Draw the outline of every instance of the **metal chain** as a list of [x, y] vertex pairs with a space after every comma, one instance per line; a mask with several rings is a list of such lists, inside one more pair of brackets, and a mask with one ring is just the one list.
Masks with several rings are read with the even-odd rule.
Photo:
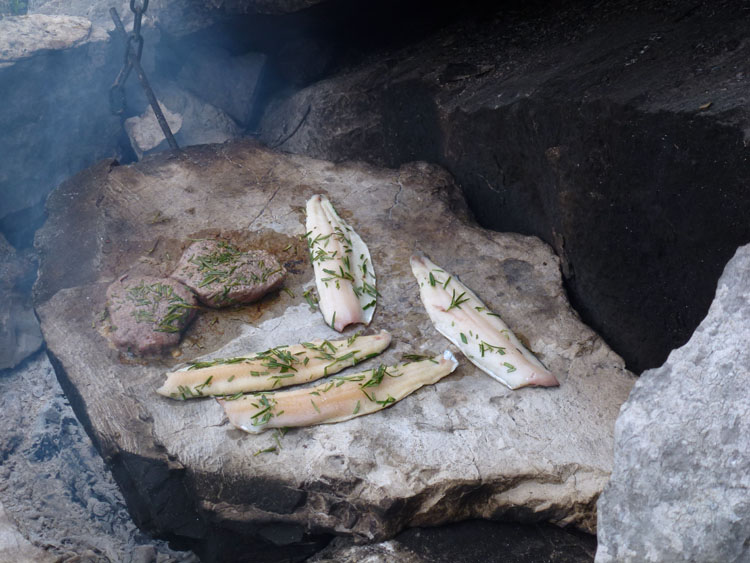
[[134, 69], [168, 143], [173, 150], [179, 148], [140, 63], [142, 54], [144, 41], [141, 34], [142, 18], [148, 7], [149, 0], [130, 0], [130, 8], [134, 15], [133, 32], [128, 35], [115, 8], [110, 8], [110, 14], [114, 22], [116, 29], [123, 38], [126, 45], [123, 66], [110, 89], [110, 109], [113, 114], [120, 115], [124, 114], [126, 104], [124, 86], [130, 73]]

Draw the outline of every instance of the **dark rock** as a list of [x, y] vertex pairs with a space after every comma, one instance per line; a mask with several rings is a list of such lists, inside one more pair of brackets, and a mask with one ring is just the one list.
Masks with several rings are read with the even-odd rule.
[[0, 370], [14, 367], [41, 347], [43, 341], [38, 322], [32, 308], [29, 291], [35, 275], [36, 261], [29, 251], [17, 252], [0, 233], [0, 301], [6, 305], [0, 309]]
[[577, 309], [637, 371], [663, 363], [669, 351], [685, 342], [706, 312], [722, 268], [738, 245], [750, 241], [750, 200], [746, 196], [750, 170], [745, 143], [749, 123], [745, 100], [750, 79], [743, 66], [750, 53], [747, 34], [749, 11], [738, 11], [733, 3], [699, 4], [689, 10], [680, 4], [639, 1], [619, 4], [575, 2], [551, 11], [536, 6], [467, 18], [416, 46], [374, 54], [366, 64], [275, 101], [263, 116], [261, 140], [284, 150], [337, 161], [356, 159], [392, 167], [417, 158], [441, 163], [456, 176], [480, 224], [493, 229], [537, 235], [552, 245], [561, 258], [566, 285]]
[[245, 14], [249, 13], [282, 14], [295, 12], [326, 1], [327, 0], [202, 0], [207, 7], [220, 9], [229, 14]]
[[324, 550], [308, 561], [312, 563], [356, 563], [360, 561], [371, 563], [388, 563], [394, 561], [409, 563], [584, 563], [593, 563], [596, 546], [596, 537], [547, 525], [531, 525], [486, 521], [468, 521], [434, 528], [416, 528], [406, 530], [387, 542], [362, 546], [356, 546], [342, 539], [335, 540]]
[[256, 96], [266, 57], [259, 53], [249, 53], [239, 56], [231, 56], [228, 52], [218, 49], [194, 50], [181, 68], [178, 79], [180, 85], [200, 98], [225, 112], [232, 118], [243, 125], [248, 125], [253, 112]]
[[719, 281], [715, 298], [706, 317], [685, 346], [672, 352], [664, 366], [643, 373], [622, 409], [616, 425], [615, 468], [612, 477], [599, 502], [599, 545], [596, 562], [684, 562], [691, 561], [742, 562], [750, 560], [750, 477], [747, 469], [750, 465], [750, 354], [747, 344], [750, 332], [750, 246], [741, 247], [726, 267]]

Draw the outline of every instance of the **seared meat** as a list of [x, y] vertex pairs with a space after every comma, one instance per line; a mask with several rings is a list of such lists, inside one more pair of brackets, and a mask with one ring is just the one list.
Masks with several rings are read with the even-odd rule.
[[227, 242], [215, 240], [201, 240], [193, 243], [185, 251], [172, 277], [182, 282], [193, 290], [201, 302], [212, 307], [223, 307], [239, 303], [249, 303], [257, 300], [267, 293], [281, 286], [286, 276], [286, 271], [271, 253], [261, 250], [251, 250], [243, 253]]
[[112, 342], [119, 348], [140, 355], [157, 354], [179, 343], [181, 333], [196, 313], [197, 300], [190, 290], [180, 283], [172, 279], [141, 276], [122, 280], [114, 283], [107, 289], [107, 305], [112, 325], [110, 335]]

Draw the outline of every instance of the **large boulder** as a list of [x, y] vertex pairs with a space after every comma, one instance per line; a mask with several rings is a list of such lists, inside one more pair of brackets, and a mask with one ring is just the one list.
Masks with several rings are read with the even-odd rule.
[[749, 163], [746, 146], [749, 124], [746, 98], [750, 77], [743, 63], [750, 55], [748, 12], [738, 12], [732, 3], [699, 3], [693, 7], [640, 0], [622, 3], [601, 3], [583, 10], [579, 1], [552, 10], [537, 5], [467, 18], [417, 44], [382, 52], [350, 70], [274, 100], [262, 119], [261, 140], [283, 150], [335, 161], [358, 159], [389, 167], [417, 159], [442, 164], [455, 176], [482, 227], [540, 236], [561, 256], [565, 282], [578, 311], [636, 371], [661, 365], [670, 351], [686, 342], [710, 305], [716, 280], [737, 246], [750, 241]]
[[47, 194], [64, 179], [102, 158], [115, 155], [121, 128], [120, 118], [109, 113], [108, 91], [122, 63], [122, 50], [91, 36], [91, 22], [80, 17], [36, 15], [1, 18], [0, 21], [0, 112], [3, 134], [0, 138], [0, 220], [10, 217], [43, 201]]
[[0, 18], [0, 68], [49, 50], [62, 50], [72, 48], [86, 41], [91, 31], [91, 22], [85, 18], [69, 16], [53, 16], [37, 14], [24, 16]]
[[[229, 558], [238, 556], [242, 542], [221, 540], [238, 531], [252, 541], [255, 554], [310, 553], [333, 533], [371, 542], [391, 536], [407, 526], [432, 525], [473, 517], [548, 521], [594, 531], [595, 503], [610, 474], [613, 422], [634, 381], [622, 361], [571, 309], [562, 286], [558, 258], [537, 238], [485, 231], [471, 221], [461, 194], [445, 171], [422, 162], [387, 170], [354, 163], [343, 165], [270, 151], [247, 141], [161, 153], [129, 167], [103, 162], [66, 182], [48, 198], [49, 220], [35, 240], [42, 259], [35, 298], [48, 348], [72, 402], [122, 486], [137, 522], [153, 531], [206, 540], [197, 547]], [[463, 360], [455, 374], [380, 413], [342, 423], [289, 431], [277, 453], [258, 453], [276, 444], [271, 434], [248, 435], [227, 426], [221, 407], [213, 401], [179, 402], [155, 394], [165, 372], [177, 362], [204, 356], [236, 355], [311, 338], [336, 336], [301, 296], [314, 277], [307, 256], [302, 208], [312, 194], [326, 192], [341, 214], [355, 226], [370, 247], [382, 296], [370, 330], [389, 329], [395, 339], [390, 349], [374, 362], [394, 362], [404, 353], [453, 348], [433, 328], [421, 304], [407, 259], [416, 248], [424, 251], [474, 289], [523, 337], [562, 382], [560, 388], [511, 391]], [[122, 357], [106, 342], [103, 315], [106, 287], [123, 273], [169, 274], [189, 240], [217, 233], [276, 252], [288, 271], [287, 289], [248, 307], [199, 315], [173, 356], [149, 362]]]
[[596, 563], [625, 562], [744, 562], [750, 560], [750, 403], [750, 352], [747, 345], [750, 333], [750, 245], [739, 249], [719, 280], [715, 298], [706, 317], [688, 342], [681, 348], [672, 352], [664, 366], [643, 373], [622, 409], [616, 425], [615, 462], [612, 478], [599, 502], [599, 546]]

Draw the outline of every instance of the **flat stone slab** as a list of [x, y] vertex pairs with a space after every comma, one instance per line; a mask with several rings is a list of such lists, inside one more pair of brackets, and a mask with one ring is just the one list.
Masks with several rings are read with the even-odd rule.
[[[46, 342], [74, 406], [122, 486], [136, 521], [154, 531], [200, 538], [216, 528], [238, 530], [281, 546], [332, 533], [370, 541], [386, 539], [407, 526], [427, 526], [474, 517], [550, 521], [591, 531], [596, 527], [595, 503], [612, 469], [613, 423], [635, 380], [622, 361], [570, 308], [562, 286], [558, 258], [537, 238], [486, 231], [472, 223], [460, 192], [445, 170], [421, 162], [393, 170], [352, 163], [338, 164], [275, 152], [246, 141], [190, 148], [180, 153], [163, 153], [126, 167], [103, 161], [60, 186], [48, 199], [49, 220], [35, 240], [42, 259], [34, 295]], [[324, 192], [369, 245], [382, 295], [369, 332], [387, 329], [394, 335], [392, 348], [363, 367], [398, 361], [403, 354], [453, 349], [461, 364], [454, 374], [379, 413], [341, 423], [288, 431], [275, 453], [258, 453], [277, 444], [271, 432], [252, 436], [230, 427], [215, 400], [176, 402], [155, 394], [166, 369], [197, 357], [244, 354], [279, 345], [336, 335], [301, 296], [314, 280], [305, 244], [303, 207], [310, 195]], [[106, 286], [123, 274], [169, 274], [190, 239], [220, 233], [239, 243], [252, 243], [276, 253], [289, 272], [286, 288], [249, 307], [200, 313], [173, 356], [149, 361], [123, 357], [107, 343], [103, 316]], [[457, 275], [508, 323], [560, 380], [560, 388], [510, 390], [476, 369], [434, 330], [422, 306], [407, 259], [417, 249]]]

